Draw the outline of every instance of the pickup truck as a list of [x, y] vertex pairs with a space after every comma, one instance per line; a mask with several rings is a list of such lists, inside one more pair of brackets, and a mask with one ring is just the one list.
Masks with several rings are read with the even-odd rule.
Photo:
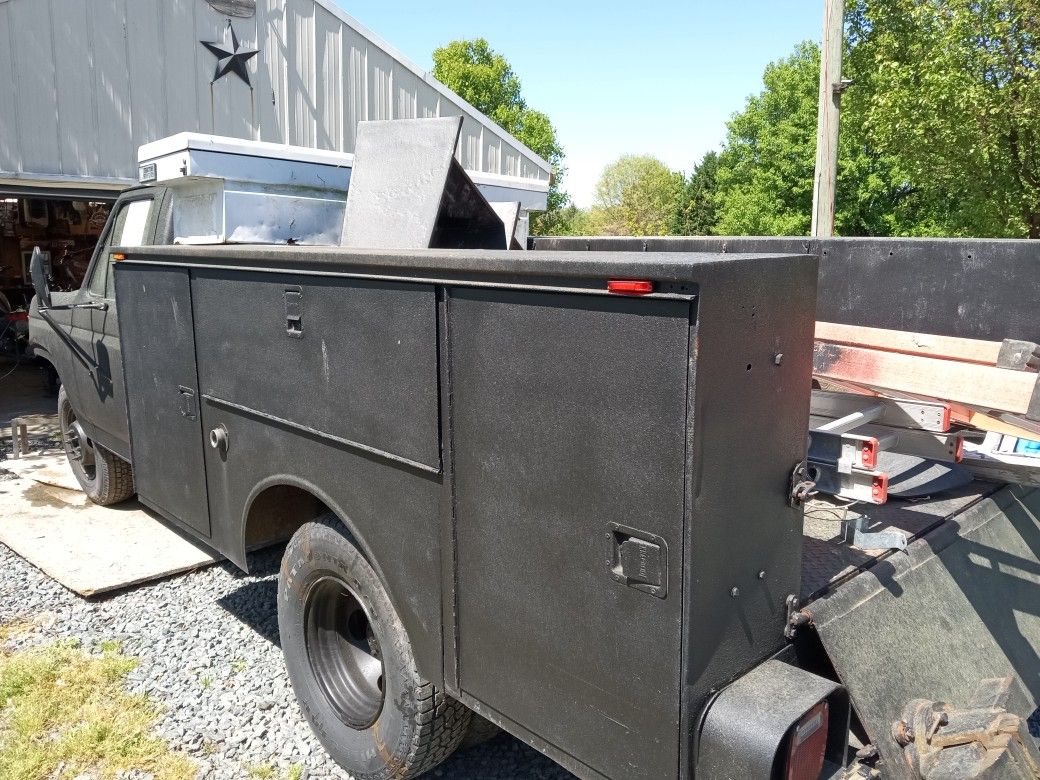
[[113, 247], [173, 242], [172, 223], [166, 186], [144, 186], [127, 189], [117, 198], [79, 290], [51, 293], [50, 306], [42, 312], [38, 296], [30, 306], [30, 347], [36, 358], [49, 366], [59, 379], [58, 412], [62, 441], [72, 470], [83, 491], [95, 502], [105, 506], [123, 501], [135, 494], [123, 377], [117, 310], [110, 252]]
[[[140, 500], [166, 522], [247, 568], [249, 550], [287, 540], [277, 590], [280, 645], [300, 707], [325, 748], [354, 778], [410, 778], [432, 770], [458, 747], [475, 722], [491, 721], [584, 778], [1023, 778], [1040, 778], [1040, 758], [1028, 723], [1040, 700], [1040, 490], [978, 481], [949, 494], [867, 508], [870, 519], [907, 532], [906, 551], [860, 550], [839, 539], [833, 519], [806, 512], [806, 451], [817, 302], [832, 322], [861, 320], [880, 295], [896, 326], [1011, 330], [1035, 328], [1035, 296], [998, 281], [1033, 262], [1028, 242], [764, 239], [533, 239], [527, 252], [511, 251], [453, 157], [457, 130], [419, 120], [361, 124], [341, 247], [106, 245], [98, 259], [115, 284], [130, 459]], [[1003, 313], [985, 305], [970, 324], [958, 324], [959, 301], [915, 306], [916, 295], [989, 280], [1003, 296]], [[33, 333], [56, 303], [36, 262]], [[952, 280], [949, 256], [966, 256], [974, 277]]]

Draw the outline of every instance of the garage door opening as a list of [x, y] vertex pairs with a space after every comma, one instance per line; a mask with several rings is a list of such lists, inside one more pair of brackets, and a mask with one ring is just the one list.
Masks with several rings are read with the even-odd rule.
[[39, 246], [51, 265], [52, 289], [60, 291], [77, 289], [82, 281], [117, 194], [67, 192], [42, 194], [0, 190], [0, 438], [0, 454], [10, 450], [10, 421], [17, 416], [53, 412], [58, 379], [49, 368], [28, 354], [28, 309], [34, 293], [31, 283], [29, 265], [34, 247]]

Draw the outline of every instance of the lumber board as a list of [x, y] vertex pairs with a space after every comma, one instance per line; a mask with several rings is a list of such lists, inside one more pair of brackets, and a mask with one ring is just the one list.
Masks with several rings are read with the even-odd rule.
[[821, 342], [816, 342], [814, 352], [814, 374], [821, 377], [899, 392], [907, 392], [960, 403], [969, 406], [1021, 415], [1027, 415], [1037, 379], [1037, 374], [969, 363]]
[[1002, 343], [982, 340], [844, 324], [817, 321], [815, 331], [815, 338], [819, 341], [907, 354], [993, 366], [997, 365]]

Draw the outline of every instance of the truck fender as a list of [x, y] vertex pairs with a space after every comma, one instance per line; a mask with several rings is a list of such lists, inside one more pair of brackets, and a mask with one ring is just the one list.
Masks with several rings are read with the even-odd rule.
[[709, 702], [701, 716], [696, 745], [696, 777], [701, 778], [771, 778], [786, 759], [788, 736], [795, 725], [820, 702], [826, 700], [828, 704], [826, 759], [843, 766], [847, 744], [850, 713], [849, 696], [842, 685], [781, 661], [771, 658], [723, 689]]
[[[342, 525], [348, 539], [359, 551], [376, 572], [387, 592], [393, 597], [378, 561], [348, 512], [325, 491], [310, 481], [291, 474], [274, 474], [256, 484], [246, 499], [241, 519], [238, 549], [234, 551], [240, 560], [231, 559], [242, 568], [246, 568], [246, 552], [268, 543], [287, 540], [299, 527], [326, 512], [334, 514]], [[262, 522], [263, 518], [258, 518], [256, 512], [258, 499], [265, 495], [269, 495], [280, 489], [288, 488], [309, 496], [322, 505], [316, 513], [312, 511], [281, 513], [277, 526], [268, 529], [267, 538], [258, 538], [255, 534], [258, 522]], [[298, 502], [293, 503], [299, 508]]]

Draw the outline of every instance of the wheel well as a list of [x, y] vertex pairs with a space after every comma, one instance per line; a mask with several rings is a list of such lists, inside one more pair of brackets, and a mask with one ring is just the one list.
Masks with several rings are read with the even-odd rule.
[[255, 497], [250, 506], [245, 525], [244, 542], [244, 550], [249, 550], [261, 548], [288, 539], [304, 524], [329, 511], [328, 506], [307, 490], [293, 485], [275, 485], [265, 489]]

